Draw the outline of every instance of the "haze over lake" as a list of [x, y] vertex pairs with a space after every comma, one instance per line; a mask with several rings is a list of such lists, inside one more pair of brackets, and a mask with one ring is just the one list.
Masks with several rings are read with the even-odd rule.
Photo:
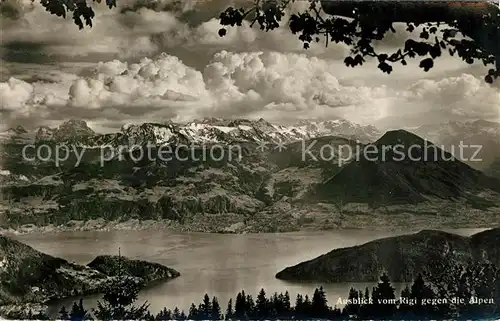
[[[116, 255], [120, 247], [121, 254], [130, 258], [145, 260], [159, 263], [175, 269], [181, 273], [181, 277], [141, 292], [139, 298], [139, 302], [146, 300], [150, 303], [151, 312], [157, 312], [164, 307], [171, 308], [176, 306], [187, 311], [192, 302], [198, 304], [205, 293], [218, 297], [224, 310], [229, 298], [233, 298], [243, 289], [254, 297], [262, 287], [268, 293], [289, 291], [293, 302], [297, 293], [310, 295], [319, 284], [295, 284], [276, 279], [275, 274], [283, 268], [311, 259], [337, 248], [358, 245], [379, 238], [411, 233], [416, 231], [390, 232], [359, 230], [347, 230], [274, 234], [214, 234], [173, 232], [165, 230], [144, 230], [139, 231], [81, 232], [67, 232], [55, 234], [32, 234], [14, 236], [19, 240], [43, 252], [82, 264], [87, 264], [97, 255], [109, 254]], [[324, 286], [332, 307], [339, 297], [345, 298], [352, 284], [330, 284]], [[485, 229], [461, 229], [448, 231], [467, 236], [479, 232]], [[85, 305], [90, 308], [94, 306], [99, 296], [85, 298]], [[59, 303], [52, 308], [52, 313], [56, 313], [60, 307]], [[67, 300], [62, 303], [68, 307], [73, 300]], [[360, 289], [372, 284], [357, 284]]]

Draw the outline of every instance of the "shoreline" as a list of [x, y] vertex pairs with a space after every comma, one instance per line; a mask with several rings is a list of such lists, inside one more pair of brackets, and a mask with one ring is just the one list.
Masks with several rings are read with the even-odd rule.
[[499, 225], [494, 223], [486, 224], [480, 222], [465, 224], [458, 226], [454, 224], [417, 224], [411, 225], [407, 224], [385, 225], [377, 225], [366, 226], [366, 224], [354, 225], [346, 225], [327, 228], [315, 226], [290, 226], [290, 228], [278, 231], [254, 231], [253, 229], [247, 230], [243, 222], [235, 223], [228, 227], [216, 230], [203, 228], [197, 228], [189, 224], [183, 226], [177, 222], [168, 220], [142, 220], [132, 219], [125, 221], [106, 221], [102, 219], [97, 220], [79, 221], [72, 221], [62, 225], [55, 226], [51, 224], [44, 226], [37, 226], [33, 224], [29, 224], [23, 225], [17, 228], [0, 228], [0, 234], [11, 235], [48, 234], [54, 233], [77, 232], [106, 232], [129, 231], [156, 230], [169, 230], [175, 232], [185, 232], [215, 234], [284, 234], [298, 232], [329, 232], [351, 230], [360, 230], [389, 231], [399, 232], [411, 230], [419, 231], [425, 229], [447, 230], [464, 229], [490, 229]]
[[0, 233], [3, 234], [19, 235], [36, 234], [64, 233], [65, 232], [95, 232], [118, 231], [140, 230], [159, 229], [177, 229], [172, 227], [172, 222], [168, 220], [163, 220], [151, 221], [153, 220], [140, 221], [135, 219], [119, 222], [121, 221], [106, 221], [102, 219], [96, 219], [98, 220], [78, 221], [71, 221], [66, 224], [56, 226], [52, 224], [41, 226], [37, 226], [33, 224], [27, 224], [15, 229], [11, 227], [9, 228], [0, 228]]

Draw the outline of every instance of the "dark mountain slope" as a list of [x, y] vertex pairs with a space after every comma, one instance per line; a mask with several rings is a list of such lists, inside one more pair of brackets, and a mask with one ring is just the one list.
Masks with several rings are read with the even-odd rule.
[[[98, 257], [87, 266], [71, 263], [61, 258], [54, 257], [40, 252], [29, 246], [6, 236], [0, 235], [0, 314], [21, 313], [17, 315], [9, 315], [15, 318], [23, 318], [23, 306], [27, 304], [37, 304], [41, 306], [51, 300], [80, 295], [87, 295], [101, 292], [113, 279], [116, 274], [119, 258], [114, 256]], [[179, 272], [158, 264], [121, 258], [127, 274], [135, 278], [144, 286], [161, 281], [165, 281], [180, 276]]]
[[436, 146], [407, 131], [398, 130], [388, 132], [373, 145], [367, 145], [366, 149], [360, 153], [358, 159], [344, 166], [340, 172], [322, 184], [318, 186], [312, 195], [314, 199], [329, 202], [351, 202], [368, 203], [373, 205], [412, 204], [434, 199], [455, 200], [465, 200], [475, 207], [493, 205], [489, 198], [477, 196], [479, 192], [488, 191], [497, 197], [500, 192], [500, 180], [492, 178], [456, 159], [450, 154], [440, 149]]
[[487, 231], [477, 234], [469, 238], [445, 232], [432, 230], [424, 230], [415, 234], [379, 239], [359, 246], [337, 249], [316, 258], [284, 269], [275, 275], [278, 279], [298, 281], [341, 282], [376, 282], [383, 272], [387, 272], [388, 276], [395, 282], [405, 282], [413, 280], [418, 273], [426, 270], [431, 272], [439, 268], [444, 263], [451, 263], [466, 264], [471, 261], [487, 259], [493, 263], [500, 264], [500, 254], [497, 248], [500, 237], [500, 228]]

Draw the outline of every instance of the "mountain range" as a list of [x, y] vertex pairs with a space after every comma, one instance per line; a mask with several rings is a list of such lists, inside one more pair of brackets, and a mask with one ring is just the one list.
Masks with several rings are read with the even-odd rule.
[[500, 252], [497, 245], [500, 240], [500, 228], [494, 228], [467, 237], [436, 230], [423, 230], [417, 233], [380, 239], [369, 242], [358, 246], [336, 249], [311, 260], [284, 269], [276, 274], [277, 279], [301, 282], [376, 282], [382, 273], [386, 273], [393, 282], [411, 282], [420, 273], [442, 274], [451, 271], [445, 266], [459, 265], [466, 266], [470, 263], [483, 262], [488, 262], [496, 265], [500, 264]]
[[[2, 183], [0, 209], [0, 225], [5, 228], [76, 225], [83, 221], [100, 220], [106, 222], [154, 220], [178, 229], [214, 232], [268, 232], [369, 226], [373, 228], [400, 228], [408, 225], [443, 226], [483, 226], [500, 220], [500, 184], [494, 167], [483, 172], [446, 152], [417, 135], [406, 130], [395, 130], [382, 134], [374, 127], [353, 124], [345, 120], [303, 121], [293, 126], [276, 125], [263, 120], [228, 120], [209, 118], [181, 125], [171, 122], [124, 125], [118, 133], [96, 134], [83, 120], [69, 120], [56, 128], [42, 127], [32, 132], [17, 126], [2, 135], [0, 179]], [[492, 142], [497, 142], [496, 123], [477, 121], [451, 126], [454, 137], [458, 137], [461, 127], [470, 138], [481, 132]], [[404, 143], [401, 152], [406, 158], [402, 161], [392, 159], [397, 154], [389, 149], [388, 160], [369, 160], [362, 152], [368, 147], [382, 148], [389, 146], [393, 148]], [[53, 157], [42, 160], [35, 157], [35, 149], [29, 149], [27, 158], [22, 156], [27, 142], [49, 146]], [[65, 144], [74, 148], [67, 159], [59, 161], [54, 158], [55, 149]], [[425, 154], [433, 161], [412, 161], [409, 156], [424, 156], [423, 151], [428, 145], [436, 147], [434, 151]], [[167, 158], [162, 157], [165, 146], [180, 153]], [[144, 147], [150, 143], [147, 158], [132, 147]], [[409, 152], [410, 145], [421, 146], [420, 152]], [[112, 152], [111, 158], [101, 152], [108, 147]], [[207, 147], [211, 153], [214, 146], [220, 147], [207, 158]], [[339, 152], [347, 148], [353, 152], [346, 155]]]
[[179, 124], [169, 121], [161, 123], [124, 124], [119, 132], [108, 134], [97, 134], [82, 120], [68, 120], [55, 129], [45, 126], [40, 127], [35, 131], [29, 132], [20, 126], [0, 134], [5, 139], [23, 139], [27, 141], [34, 140], [38, 142], [50, 141], [79, 143], [84, 146], [94, 147], [105, 145], [137, 144], [150, 143], [154, 144], [175, 143], [217, 143], [275, 141], [287, 143], [301, 140], [330, 135], [347, 138], [366, 143], [373, 141], [380, 136], [380, 132], [373, 126], [361, 126], [342, 119], [322, 121], [301, 121], [294, 125], [288, 126], [272, 124], [263, 119], [255, 120], [240, 119], [230, 120], [215, 118], [204, 118], [184, 124]]
[[[261, 118], [257, 120], [239, 119], [232, 120], [216, 118], [204, 118], [183, 124], [179, 124], [169, 121], [161, 123], [124, 124], [119, 132], [104, 134], [95, 133], [83, 120], [69, 120], [54, 128], [43, 126], [31, 131], [19, 126], [0, 133], [0, 141], [5, 140], [21, 142], [38, 141], [52, 141], [77, 143], [83, 146], [93, 147], [107, 145], [130, 145], [148, 142], [153, 144], [172, 143], [226, 143], [246, 141], [251, 142], [278, 142], [288, 143], [326, 136], [335, 136], [355, 140], [365, 144], [373, 142], [382, 136], [383, 132], [373, 126], [367, 126], [359, 125], [343, 119], [329, 120], [302, 120], [292, 125], [282, 125], [272, 124]], [[443, 149], [457, 155], [460, 144], [468, 146], [481, 146], [481, 148], [472, 148], [464, 149], [464, 161], [474, 168], [488, 171], [500, 158], [500, 123], [483, 120], [460, 122], [455, 121], [417, 127], [403, 128], [439, 146]]]

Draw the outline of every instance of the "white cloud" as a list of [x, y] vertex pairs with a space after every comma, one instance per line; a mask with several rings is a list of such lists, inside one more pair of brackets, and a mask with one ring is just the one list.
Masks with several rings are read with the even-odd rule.
[[[27, 53], [49, 57], [48, 61], [81, 60], [90, 61], [109, 60], [82, 71], [76, 64], [45, 66], [33, 64], [19, 67], [1, 64], [4, 83], [0, 83], [0, 97], [4, 108], [2, 117], [7, 120], [34, 125], [62, 120], [69, 117], [86, 118], [98, 127], [120, 126], [122, 122], [167, 119], [182, 120], [205, 116], [238, 117], [262, 117], [276, 121], [289, 121], [299, 118], [328, 117], [344, 117], [356, 122], [386, 126], [402, 126], [406, 123], [445, 120], [455, 117], [499, 119], [499, 88], [490, 86], [482, 80], [486, 69], [477, 65], [469, 66], [456, 58], [442, 57], [431, 72], [425, 74], [414, 61], [405, 67], [397, 66], [391, 75], [381, 74], [374, 61], [368, 61], [364, 66], [353, 69], [344, 67], [342, 60], [348, 53], [346, 46], [315, 44], [306, 52], [296, 35], [291, 34], [286, 25], [287, 17], [283, 19], [285, 26], [271, 32], [264, 32], [245, 23], [242, 27], [228, 29], [227, 35], [222, 38], [216, 33], [221, 26], [215, 16], [236, 0], [186, 1], [164, 0], [119, 0], [117, 8], [110, 10], [102, 3], [95, 6], [96, 14], [93, 27], [79, 31], [70, 18], [65, 20], [47, 13], [41, 5], [22, 0], [7, 0], [1, 3], [15, 8], [17, 16], [1, 20], [3, 52], [22, 56]], [[380, 47], [402, 46], [407, 36], [401, 26], [396, 26], [397, 32], [376, 45]], [[168, 53], [157, 59], [139, 59], [162, 51]], [[293, 12], [304, 8], [308, 2], [294, 2]], [[18, 53], [12, 48], [20, 44], [25, 45]], [[134, 9], [125, 12], [125, 7]]]
[[[146, 121], [171, 118], [183, 120], [206, 116], [237, 117], [264, 117], [272, 121], [291, 121], [298, 118], [320, 118], [343, 117], [359, 123], [380, 125], [392, 122], [392, 126], [402, 126], [410, 120], [426, 120], [456, 115], [465, 118], [485, 118], [494, 120], [499, 118], [500, 90], [469, 74], [437, 80], [419, 80], [401, 90], [396, 90], [384, 85], [372, 85], [368, 83], [350, 84], [339, 75], [339, 66], [330, 61], [293, 53], [264, 52], [234, 53], [223, 51], [214, 56], [211, 62], [201, 72], [188, 66], [176, 57], [164, 54], [155, 59], [144, 58], [139, 63], [129, 63], [116, 60], [98, 64], [81, 75], [66, 76], [56, 83], [37, 82], [32, 84], [13, 78], [0, 84], [0, 97], [7, 111], [5, 117], [9, 119], [24, 119], [33, 124], [71, 117], [85, 118], [95, 123], [104, 122], [117, 126], [129, 121]], [[393, 123], [394, 117], [399, 117], [399, 122]]]
[[[2, 36], [0, 44], [7, 45], [31, 44], [36, 46], [36, 54], [48, 55], [59, 60], [91, 57], [132, 59], [164, 52], [175, 54], [180, 50], [184, 50], [184, 54], [191, 54], [193, 59], [201, 55], [204, 60], [207, 52], [211, 55], [223, 49], [230, 51], [248, 51], [267, 50], [285, 52], [303, 52], [302, 42], [290, 32], [286, 24], [289, 14], [283, 18], [283, 26], [272, 32], [261, 31], [258, 27], [251, 28], [246, 20], [242, 27], [228, 29], [228, 35], [222, 38], [216, 33], [221, 27], [217, 18], [218, 14], [230, 5], [231, 1], [220, 1], [200, 2], [192, 1], [182, 2], [183, 6], [175, 11], [163, 11], [177, 3], [171, 0], [151, 2], [131, 1], [118, 1], [118, 8], [110, 10], [103, 4], [95, 4], [96, 15], [93, 28], [87, 27], [80, 31], [70, 18], [64, 19], [48, 14], [41, 5], [35, 5], [29, 10], [25, 10], [15, 19], [2, 19]], [[339, 45], [327, 48], [320, 44], [313, 47], [307, 54], [314, 55], [324, 55], [340, 59], [348, 53], [346, 47]], [[298, 2], [289, 10], [294, 11], [304, 8], [304, 3]], [[196, 7], [189, 18], [182, 16]], [[196, 26], [190, 25], [194, 19], [199, 22]], [[123, 8], [135, 8], [125, 12]], [[12, 2], [25, 0], [7, 0]]]
[[31, 98], [34, 92], [34, 87], [30, 84], [21, 80], [11, 78], [8, 82], [0, 83], [0, 99], [5, 108], [20, 108], [24, 107]]

